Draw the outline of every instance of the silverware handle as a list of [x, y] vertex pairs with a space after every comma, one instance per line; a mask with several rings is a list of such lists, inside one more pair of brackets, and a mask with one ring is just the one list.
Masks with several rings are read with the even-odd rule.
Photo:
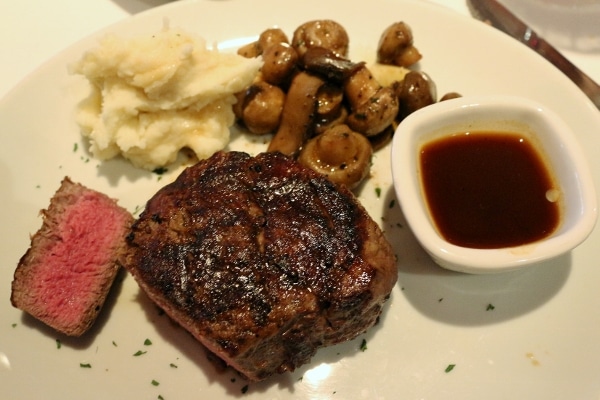
[[600, 110], [600, 87], [597, 83], [565, 57], [555, 48], [542, 38], [537, 35], [534, 31], [528, 29], [523, 36], [521, 41], [531, 48], [535, 50], [541, 55], [548, 60], [560, 70], [568, 77], [589, 97], [596, 107]]

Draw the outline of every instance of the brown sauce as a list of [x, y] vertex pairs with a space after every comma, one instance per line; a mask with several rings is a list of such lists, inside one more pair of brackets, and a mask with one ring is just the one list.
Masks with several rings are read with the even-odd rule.
[[490, 132], [474, 132], [449, 136], [427, 143], [421, 148], [420, 159], [421, 183], [430, 213], [440, 234], [449, 242], [459, 246], [475, 248], [495, 248], [515, 246], [539, 240], [551, 234], [560, 224], [560, 204], [547, 194], [556, 189], [553, 179], [537, 149], [527, 140], [517, 134]]

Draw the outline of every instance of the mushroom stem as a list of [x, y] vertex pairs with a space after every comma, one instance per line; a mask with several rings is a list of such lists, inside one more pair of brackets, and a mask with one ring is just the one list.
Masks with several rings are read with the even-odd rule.
[[288, 156], [295, 156], [298, 152], [309, 135], [313, 125], [313, 121], [317, 104], [317, 97], [319, 89], [324, 83], [323, 79], [305, 72], [300, 72], [293, 79], [290, 87], [283, 107], [280, 125], [276, 133], [269, 144], [267, 151], [271, 152], [278, 151]]

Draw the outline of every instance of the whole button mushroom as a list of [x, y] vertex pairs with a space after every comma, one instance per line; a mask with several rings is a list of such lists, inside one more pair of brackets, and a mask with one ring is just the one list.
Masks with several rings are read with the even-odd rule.
[[435, 84], [425, 72], [415, 71], [411, 71], [404, 77], [403, 81], [398, 84], [395, 91], [397, 95], [400, 107], [398, 114], [398, 119], [401, 120], [415, 111], [436, 102], [437, 93]]
[[412, 31], [409, 25], [403, 22], [396, 22], [388, 27], [382, 34], [379, 41], [377, 53], [377, 59], [378, 63], [395, 65], [405, 67], [409, 67], [419, 61], [423, 57], [413, 43], [413, 36]]
[[285, 85], [290, 79], [293, 73], [297, 70], [297, 66], [299, 57], [295, 49], [286, 43], [276, 43], [265, 48], [262, 54], [263, 60], [263, 65], [261, 69], [261, 75], [263, 80], [273, 85]]
[[275, 132], [278, 128], [280, 121], [285, 100], [285, 93], [278, 87], [262, 81], [257, 81], [237, 96], [238, 100], [233, 109], [236, 116], [246, 127], [251, 133], [260, 135]]
[[259, 49], [263, 51], [267, 48], [275, 44], [282, 43], [289, 43], [289, 39], [283, 30], [279, 28], [270, 28], [262, 32], [259, 37], [257, 42], [258, 42]]

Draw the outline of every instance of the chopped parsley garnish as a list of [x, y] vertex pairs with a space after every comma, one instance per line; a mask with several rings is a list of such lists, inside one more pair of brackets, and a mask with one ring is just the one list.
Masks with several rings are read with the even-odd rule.
[[161, 175], [167, 172], [168, 170], [167, 168], [163, 167], [159, 167], [155, 169], [152, 172], [156, 174]]
[[246, 385], [241, 388], [241, 393], [245, 394], [246, 393], [248, 392], [249, 386], [250, 385]]
[[151, 343], [150, 339], [145, 339], [144, 344], [145, 346], [149, 346], [152, 345], [152, 341]]
[[389, 203], [388, 208], [390, 208], [390, 209], [394, 207], [395, 205], [395, 199], [392, 199]]
[[380, 198], [382, 190], [380, 190], [382, 189], [378, 187], [376, 188], [375, 189], [375, 193], [378, 199], [379, 198]]
[[74, 143], [73, 150], [73, 152], [76, 152], [78, 149], [78, 143]]
[[445, 372], [445, 373], [449, 373], [450, 372], [454, 369], [456, 365], [454, 364], [450, 364], [446, 367]]
[[163, 396], [162, 395], [158, 395], [157, 399], [160, 400], [164, 400]]
[[152, 385], [155, 386], [159, 386], [160, 384], [159, 382], [153, 379], [151, 382]]
[[366, 339], [363, 339], [360, 345], [360, 350], [363, 351], [363, 352], [367, 350], [367, 343]]
[[495, 306], [494, 305], [490, 303], [490, 304], [487, 305], [486, 310], [487, 311], [494, 310], [495, 308]]
[[144, 351], [138, 350], [137, 352], [132, 355], [135, 356], [140, 356], [147, 353], [148, 352]]
[[116, 347], [117, 347], [117, 343], [114, 341], [112, 341], [113, 346]]
[[12, 326], [14, 328], [18, 327], [17, 326], [17, 323], [13, 323]]
[[91, 368], [91, 364], [89, 363], [80, 363], [80, 367], [83, 368]]
[[60, 349], [62, 345], [61, 341], [58, 339], [56, 339], [56, 345], [57, 349]]
[[170, 367], [173, 368], [178, 368], [178, 366], [176, 364], [172, 363], [170, 363]]

